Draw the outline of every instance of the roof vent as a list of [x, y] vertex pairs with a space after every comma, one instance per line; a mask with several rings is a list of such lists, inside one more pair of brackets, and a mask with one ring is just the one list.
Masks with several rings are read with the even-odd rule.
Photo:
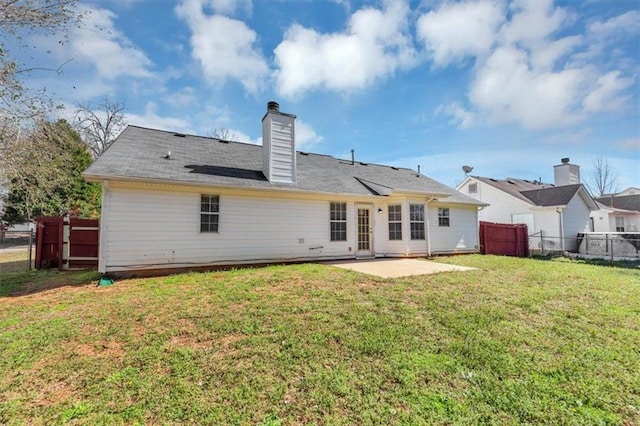
[[181, 133], [174, 133], [175, 138], [176, 137], [180, 137], [182, 138], [186, 137], [186, 135]]
[[279, 112], [279, 103], [274, 101], [269, 101], [267, 105], [267, 111]]
[[300, 151], [299, 154], [304, 156], [308, 156], [309, 154], [308, 152], [304, 152]]
[[391, 166], [391, 169], [395, 170], [399, 170], [399, 168], [394, 166]]
[[568, 157], [564, 157], [566, 158], [562, 158], [561, 161], [562, 164], [568, 164], [570, 160], [570, 158]]

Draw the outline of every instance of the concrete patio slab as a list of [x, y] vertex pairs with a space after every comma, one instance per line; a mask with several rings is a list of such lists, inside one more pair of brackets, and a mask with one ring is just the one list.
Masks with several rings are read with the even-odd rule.
[[339, 261], [324, 262], [324, 264], [380, 277], [387, 278], [393, 278], [420, 275], [433, 274], [442, 272], [459, 271], [469, 271], [477, 268], [473, 268], [439, 263], [423, 259], [407, 258], [386, 258], [382, 259], [352, 260]]

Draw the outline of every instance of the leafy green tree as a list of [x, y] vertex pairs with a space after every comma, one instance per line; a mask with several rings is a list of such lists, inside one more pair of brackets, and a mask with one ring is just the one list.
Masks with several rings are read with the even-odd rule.
[[5, 200], [5, 208], [2, 220], [9, 224], [33, 221], [38, 216], [56, 216], [69, 215], [75, 217], [95, 217], [99, 215], [101, 191], [100, 185], [86, 182], [80, 174], [92, 163], [92, 156], [78, 133], [64, 119], [54, 122], [41, 121], [30, 133], [15, 140], [12, 151], [14, 155], [13, 167], [5, 171], [9, 192]]

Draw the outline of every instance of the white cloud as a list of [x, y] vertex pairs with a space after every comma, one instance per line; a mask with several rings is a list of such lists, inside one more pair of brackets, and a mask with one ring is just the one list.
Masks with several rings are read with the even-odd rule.
[[195, 105], [198, 101], [196, 90], [192, 87], [187, 86], [180, 89], [176, 92], [171, 93], [164, 96], [164, 102], [172, 106], [177, 107], [186, 107]]
[[638, 24], [631, 22], [635, 14], [630, 12], [601, 23], [592, 23], [587, 34], [556, 35], [570, 27], [575, 18], [568, 10], [554, 6], [553, 0], [516, 0], [503, 7], [500, 1], [479, 0], [460, 3], [444, 3], [418, 19], [418, 39], [423, 42], [434, 66], [447, 66], [467, 60], [473, 62], [472, 78], [468, 88], [466, 103], [456, 102], [445, 104], [436, 109], [437, 114], [445, 113], [452, 116], [452, 122], [464, 127], [485, 123], [490, 124], [512, 123], [534, 130], [569, 126], [585, 119], [590, 113], [621, 108], [629, 98], [623, 94], [633, 83], [634, 79], [627, 77], [619, 70], [607, 70], [591, 60], [583, 60], [595, 33], [601, 40], [611, 36], [616, 25], [631, 25], [624, 32], [637, 31]]
[[215, 13], [228, 16], [232, 16], [236, 14], [239, 10], [244, 10], [248, 15], [252, 15], [253, 5], [251, 0], [208, 0]]
[[443, 114], [448, 115], [452, 117], [448, 124], [450, 124], [459, 126], [461, 128], [466, 128], [470, 127], [474, 124], [475, 118], [473, 113], [465, 109], [459, 104], [455, 102], [451, 102], [451, 103], [444, 105], [439, 106], [436, 110], [436, 114]]
[[[212, 84], [222, 84], [228, 79], [237, 79], [248, 92], [254, 93], [259, 91], [264, 83], [264, 79], [268, 76], [268, 66], [260, 51], [255, 46], [257, 39], [257, 33], [247, 26], [244, 22], [217, 14], [207, 15], [203, 9], [209, 2], [202, 0], [184, 0], [176, 8], [177, 15], [185, 20], [191, 29], [192, 34], [190, 39], [193, 57], [199, 61], [205, 78]], [[214, 6], [220, 10], [222, 3], [215, 2]]]
[[419, 40], [423, 41], [434, 64], [438, 66], [445, 66], [459, 61], [469, 56], [480, 56], [488, 52], [494, 43], [497, 29], [504, 20], [504, 12], [501, 2], [487, 0], [485, 1], [454, 3], [446, 3], [436, 10], [431, 11], [420, 17], [417, 23], [417, 35]]
[[513, 16], [503, 26], [501, 30], [500, 37], [505, 44], [513, 44], [520, 43], [526, 46], [534, 46], [545, 40], [572, 19], [572, 18], [565, 9], [554, 6], [554, 0], [516, 0], [511, 3], [509, 7]]
[[156, 113], [157, 106], [155, 102], [147, 102], [145, 109], [143, 114], [133, 114], [129, 113], [125, 114], [125, 119], [127, 123], [143, 127], [147, 127], [155, 129], [171, 131], [176, 131], [188, 133], [194, 133], [191, 124], [187, 121], [183, 119], [175, 117], [161, 116]]
[[640, 156], [640, 137], [636, 137], [634, 138], [629, 138], [618, 142], [614, 144], [614, 145], [619, 147], [627, 151], [635, 152], [637, 156]]
[[116, 29], [113, 22], [116, 17], [114, 13], [108, 10], [84, 5], [79, 5], [84, 16], [81, 26], [72, 28], [69, 45], [73, 53], [74, 61], [91, 64], [96, 69], [98, 76], [108, 80], [112, 80], [122, 76], [145, 77], [151, 77], [152, 73], [149, 69], [153, 64], [141, 49], [136, 47], [126, 36]]
[[620, 37], [630, 34], [632, 35], [640, 32], [640, 12], [636, 11], [630, 11], [620, 15], [616, 16], [605, 21], [595, 21], [590, 24], [588, 28], [590, 33], [600, 38], [613, 37]]
[[567, 69], [556, 72], [536, 72], [530, 68], [526, 52], [513, 47], [499, 47], [478, 70], [469, 92], [469, 100], [492, 123], [507, 123], [514, 122], [530, 129], [539, 129], [564, 125], [575, 122], [579, 117], [574, 104], [581, 85], [585, 78], [585, 73], [577, 69]]
[[613, 71], [601, 76], [598, 80], [595, 89], [588, 94], [583, 102], [584, 110], [588, 112], [595, 112], [621, 109], [629, 100], [625, 97], [621, 97], [620, 92], [632, 85], [634, 80], [630, 78], [622, 78], [619, 71]]
[[301, 96], [304, 92], [318, 88], [340, 91], [348, 91], [367, 87], [377, 80], [387, 77], [399, 69], [411, 66], [415, 63], [415, 53], [408, 30], [408, 6], [403, 2], [396, 1], [387, 3], [384, 9], [364, 8], [357, 11], [350, 17], [346, 30], [340, 33], [324, 34], [297, 24], [291, 26], [285, 34], [285, 38], [274, 51], [277, 70], [274, 74], [276, 82], [276, 90], [280, 95], [291, 98]]
[[309, 149], [321, 143], [324, 138], [320, 135], [318, 135], [312, 127], [306, 123], [299, 119], [296, 119], [296, 148], [300, 150], [301, 149]]

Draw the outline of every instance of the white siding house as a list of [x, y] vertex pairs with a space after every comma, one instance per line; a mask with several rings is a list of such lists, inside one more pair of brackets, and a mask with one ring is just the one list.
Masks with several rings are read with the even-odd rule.
[[[108, 273], [128, 273], [144, 270], [348, 258], [422, 256], [436, 253], [474, 252], [478, 250], [477, 211], [483, 204], [410, 169], [340, 160], [329, 156], [295, 151], [295, 115], [281, 113], [277, 104], [270, 102], [263, 123], [264, 146], [225, 141], [129, 126], [113, 144], [84, 174], [86, 179], [103, 183], [99, 270]], [[446, 210], [448, 221], [441, 218]]]
[[640, 189], [631, 187], [619, 193], [615, 194], [607, 194], [596, 198], [599, 209], [591, 213], [595, 232], [636, 232], [640, 231]]
[[513, 178], [498, 179], [475, 176], [469, 176], [456, 188], [465, 194], [490, 205], [479, 211], [479, 220], [506, 224], [524, 223], [528, 226], [530, 249], [548, 251], [574, 251], [578, 250], [577, 237], [579, 233], [589, 232], [591, 228], [590, 213], [598, 208], [584, 186], [579, 183], [579, 166], [569, 163], [569, 158], [564, 158], [560, 165], [554, 166], [555, 185]]

